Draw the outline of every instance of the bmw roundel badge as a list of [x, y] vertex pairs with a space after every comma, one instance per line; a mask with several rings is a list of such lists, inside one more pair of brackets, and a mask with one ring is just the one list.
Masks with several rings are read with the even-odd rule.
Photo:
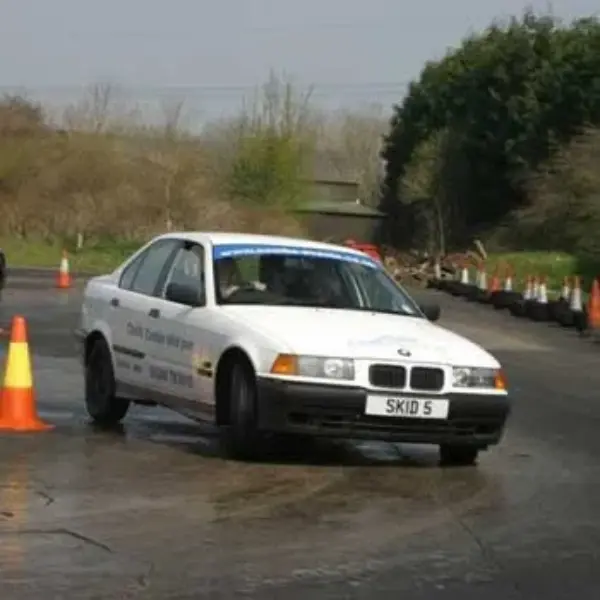
[[411, 356], [411, 352], [408, 350], [401, 348], [397, 351], [399, 355], [405, 357], [409, 357]]

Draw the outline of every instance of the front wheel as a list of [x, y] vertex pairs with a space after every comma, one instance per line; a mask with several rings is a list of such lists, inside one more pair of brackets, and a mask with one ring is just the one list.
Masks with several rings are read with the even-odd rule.
[[110, 351], [107, 344], [104, 340], [95, 340], [91, 349], [85, 371], [85, 400], [87, 412], [94, 421], [100, 425], [109, 426], [119, 423], [125, 416], [129, 408], [129, 401], [115, 396], [116, 386]]
[[456, 445], [440, 445], [440, 463], [444, 466], [469, 466], [474, 465], [477, 461], [479, 450], [477, 447]]
[[228, 454], [233, 458], [245, 460], [256, 458], [259, 454], [263, 441], [257, 430], [257, 413], [256, 390], [254, 379], [249, 367], [241, 363], [237, 363], [232, 367], [230, 375], [231, 379], [229, 400], [230, 422], [224, 434]]

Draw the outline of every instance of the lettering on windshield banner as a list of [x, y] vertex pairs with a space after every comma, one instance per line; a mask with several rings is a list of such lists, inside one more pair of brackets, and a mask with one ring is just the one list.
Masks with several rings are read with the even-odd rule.
[[192, 375], [183, 373], [170, 368], [161, 367], [154, 365], [150, 365], [148, 373], [150, 378], [161, 383], [166, 383], [189, 388], [193, 388], [194, 384]]
[[273, 255], [296, 257], [319, 258], [323, 258], [354, 263], [372, 268], [381, 269], [381, 264], [367, 255], [363, 256], [356, 255], [348, 252], [324, 249], [306, 248], [297, 246], [293, 246], [262, 244], [223, 244], [214, 246], [213, 251], [213, 259], [218, 260], [226, 258], [231, 258], [248, 256]]
[[127, 335], [141, 339], [147, 342], [163, 345], [173, 349], [178, 349], [183, 352], [190, 351], [193, 349], [193, 342], [190, 340], [182, 338], [173, 334], [166, 334], [162, 331], [149, 328], [145, 328], [138, 324], [127, 322]]

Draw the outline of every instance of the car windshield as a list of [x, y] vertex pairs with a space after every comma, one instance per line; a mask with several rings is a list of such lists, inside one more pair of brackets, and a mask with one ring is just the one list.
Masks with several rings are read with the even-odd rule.
[[343, 250], [326, 250], [292, 246], [279, 246], [236, 244], [214, 246], [213, 253], [216, 299], [218, 304], [235, 304], [320, 307], [388, 313], [409, 316], [424, 317], [417, 304], [386, 272], [380, 263], [367, 255], [363, 257]]

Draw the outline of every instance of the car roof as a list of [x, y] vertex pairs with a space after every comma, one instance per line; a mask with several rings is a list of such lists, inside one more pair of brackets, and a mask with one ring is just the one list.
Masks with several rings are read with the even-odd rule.
[[183, 232], [172, 232], [157, 237], [164, 238], [174, 237], [198, 243], [216, 245], [241, 244], [260, 244], [298, 247], [316, 250], [344, 251], [364, 258], [365, 254], [362, 252], [346, 246], [315, 241], [302, 238], [245, 233], [227, 232], [181, 231]]

